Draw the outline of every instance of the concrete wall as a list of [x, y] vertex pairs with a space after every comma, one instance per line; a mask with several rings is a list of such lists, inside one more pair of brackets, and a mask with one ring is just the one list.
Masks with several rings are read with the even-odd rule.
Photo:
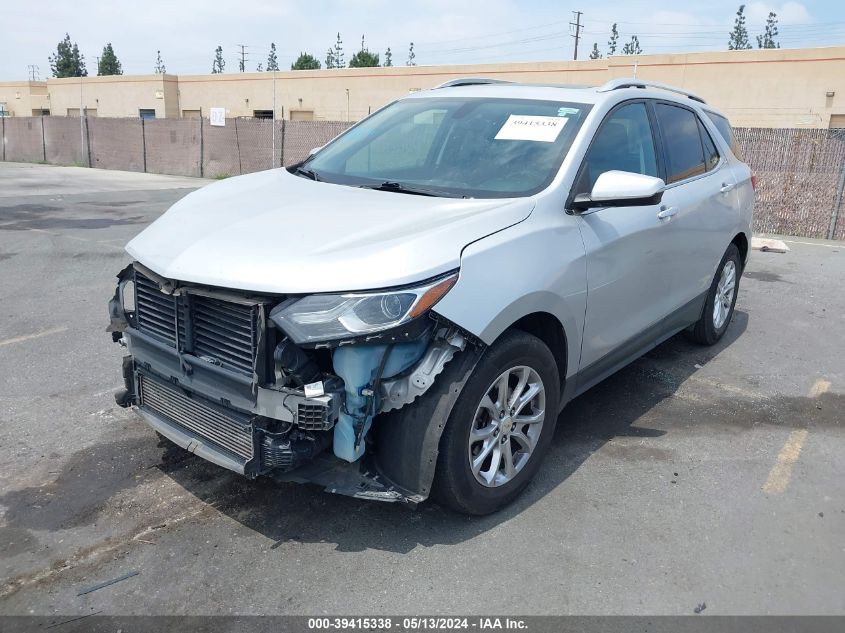
[[111, 76], [76, 78], [50, 79], [46, 82], [49, 95], [51, 114], [59, 116], [77, 116], [81, 102], [87, 110], [96, 110], [99, 117], [139, 117], [139, 109], [154, 109], [157, 118], [178, 117], [178, 78], [173, 75], [161, 75]]
[[[452, 66], [431, 66], [276, 72], [275, 90], [277, 118], [355, 121], [392, 100], [416, 90], [428, 88], [458, 77], [478, 76], [532, 83], [570, 83], [596, 86], [612, 78], [632, 76], [664, 82], [696, 92], [729, 115], [733, 124], [742, 127], [827, 127], [845, 116], [845, 47], [807, 49], [783, 49], [630, 56], [618, 56], [601, 60], [534, 62]], [[218, 75], [165, 75], [96, 77], [51, 80], [36, 83], [0, 84], [0, 102], [9, 102], [8, 95], [28, 90], [34, 95], [30, 103], [22, 96], [19, 108], [12, 110], [14, 116], [30, 115], [35, 93], [46, 85], [51, 113], [57, 116], [79, 111], [80, 91], [86, 108], [96, 109], [98, 117], [137, 117], [140, 108], [155, 108], [157, 118], [203, 115], [212, 107], [225, 107], [228, 117], [253, 116], [255, 110], [272, 110], [274, 85], [271, 73], [233, 73]]]
[[49, 109], [48, 90], [46, 82], [38, 81], [39, 82], [21, 81], [19, 82], [0, 82], [0, 103], [11, 116], [32, 116], [34, 110]]

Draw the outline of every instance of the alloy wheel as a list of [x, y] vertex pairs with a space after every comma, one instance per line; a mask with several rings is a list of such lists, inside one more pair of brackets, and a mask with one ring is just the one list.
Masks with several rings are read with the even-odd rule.
[[543, 381], [535, 370], [526, 366], [517, 366], [503, 372], [490, 384], [476, 410], [469, 436], [468, 456], [470, 468], [476, 480], [486, 487], [498, 487], [514, 479], [530, 460], [541, 434], [546, 412], [546, 395]]
[[725, 323], [729, 316], [736, 288], [736, 266], [733, 260], [726, 261], [716, 288], [716, 295], [714, 299], [713, 322], [715, 329], [719, 330]]

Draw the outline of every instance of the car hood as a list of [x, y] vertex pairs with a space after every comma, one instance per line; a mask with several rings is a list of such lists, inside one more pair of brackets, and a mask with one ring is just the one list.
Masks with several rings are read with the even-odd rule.
[[383, 288], [417, 282], [458, 267], [462, 249], [469, 243], [520, 222], [531, 214], [533, 199], [450, 199], [385, 192], [313, 181], [276, 169], [216, 182], [185, 196], [126, 246], [127, 253], [146, 267], [166, 278], [222, 287], [260, 292], [290, 294]]

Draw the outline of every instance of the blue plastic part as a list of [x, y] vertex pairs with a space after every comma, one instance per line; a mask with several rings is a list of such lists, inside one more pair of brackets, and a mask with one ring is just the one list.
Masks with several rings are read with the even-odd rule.
[[[362, 390], [371, 388], [379, 365], [389, 345], [383, 344], [366, 345], [368, 344], [340, 346], [333, 352], [333, 366], [336, 374], [345, 381], [345, 402], [334, 430], [333, 451], [338, 458], [351, 462], [358, 460], [364, 453], [364, 441], [355, 447], [355, 434], [356, 419], [366, 416], [361, 437], [365, 436], [371, 425], [373, 410], [378, 410], [378, 403], [373, 407], [368, 407], [370, 399], [362, 394]], [[431, 341], [427, 336], [417, 341], [395, 344], [390, 352], [382, 373], [382, 379], [387, 379], [404, 371], [419, 361]]]

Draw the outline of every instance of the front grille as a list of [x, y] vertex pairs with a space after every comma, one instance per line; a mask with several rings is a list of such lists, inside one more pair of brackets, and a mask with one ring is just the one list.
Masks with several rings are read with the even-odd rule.
[[196, 394], [189, 396], [182, 390], [162, 381], [157, 380], [142, 374], [139, 377], [139, 403], [142, 408], [146, 408], [195, 435], [204, 442], [210, 442], [220, 448], [248, 461], [253, 458], [253, 415], [216, 406]]
[[150, 279], [136, 272], [135, 283], [136, 326], [141, 331], [152, 335], [176, 347], [176, 304], [174, 298], [161, 292], [157, 284]]
[[166, 344], [204, 359], [239, 373], [252, 375], [258, 348], [259, 304], [249, 304], [223, 300], [189, 292], [181, 297], [166, 294], [160, 291], [157, 283], [135, 270], [135, 300], [136, 310], [135, 325], [139, 331], [152, 336]]
[[257, 311], [254, 306], [238, 304], [196, 295], [192, 300], [191, 307], [193, 331], [193, 346], [194, 354], [201, 357], [210, 357], [247, 373], [251, 373], [257, 344]]

